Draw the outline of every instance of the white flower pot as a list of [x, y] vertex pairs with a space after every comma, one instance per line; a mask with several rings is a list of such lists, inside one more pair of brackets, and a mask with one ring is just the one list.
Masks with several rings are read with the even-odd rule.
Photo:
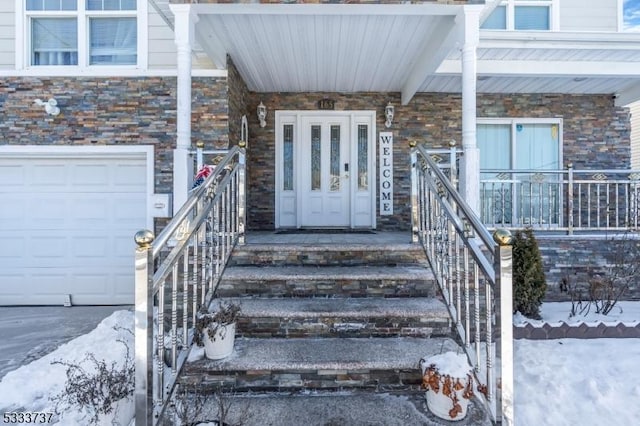
[[231, 323], [233, 324], [222, 325], [217, 328], [214, 340], [210, 338], [207, 330], [204, 330], [203, 337], [205, 356], [209, 359], [216, 360], [224, 358], [228, 356], [233, 352], [235, 336], [236, 323]]
[[[473, 383], [469, 383], [471, 372], [471, 368], [468, 364], [465, 355], [450, 352], [419, 361], [423, 376], [430, 366], [434, 364], [439, 378], [437, 381], [438, 385], [438, 390], [432, 389], [428, 384], [425, 396], [428, 408], [432, 414], [442, 419], [450, 421], [463, 420], [466, 416], [468, 407], [469, 399], [464, 397], [465, 391], [468, 387], [472, 387]], [[448, 375], [450, 377], [449, 383], [451, 394], [445, 395], [444, 391], [445, 383]], [[460, 390], [453, 387], [457, 384], [461, 385]], [[453, 408], [457, 405], [457, 409]]]

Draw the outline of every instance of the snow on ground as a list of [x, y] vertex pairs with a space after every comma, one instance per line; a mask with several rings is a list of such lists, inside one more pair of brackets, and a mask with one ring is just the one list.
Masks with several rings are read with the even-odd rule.
[[[62, 345], [53, 352], [39, 359], [6, 374], [0, 383], [0, 413], [15, 411], [23, 411], [51, 413], [55, 411], [55, 404], [50, 398], [63, 390], [66, 379], [66, 366], [50, 363], [61, 360], [70, 363], [79, 363], [88, 370], [92, 364], [83, 362], [88, 351], [96, 354], [97, 360], [104, 359], [108, 366], [115, 360], [119, 364], [123, 363], [126, 353], [125, 346], [117, 342], [118, 339], [126, 341], [133, 357], [133, 335], [123, 329], [133, 330], [134, 317], [133, 312], [123, 310], [115, 312], [104, 320], [92, 331]], [[76, 409], [63, 409], [64, 414], [57, 419], [59, 425], [80, 425], [87, 424], [86, 414]], [[129, 418], [133, 416], [133, 402], [122, 409], [120, 415], [126, 415], [126, 411], [130, 411]], [[56, 324], [42, 324], [50, 327]]]
[[[608, 315], [595, 314], [595, 307], [592, 305], [581, 314], [570, 316], [572, 305], [568, 302], [543, 303], [541, 307], [541, 312], [542, 320], [533, 320], [525, 317], [518, 313], [514, 317], [514, 324], [519, 325], [529, 323], [535, 326], [541, 326], [545, 323], [555, 324], [564, 322], [570, 325], [579, 325], [583, 323], [594, 324], [603, 323], [607, 325], [614, 326], [620, 323], [630, 326], [636, 326], [640, 321], [640, 302], [630, 301], [621, 301], [616, 304]], [[580, 311], [578, 306], [576, 311]]]
[[[540, 341], [516, 340], [514, 356], [515, 426], [566, 425], [636, 424], [640, 416], [640, 371], [636, 364], [640, 358], [640, 339], [594, 339], [590, 340], [563, 339]], [[113, 342], [119, 338], [128, 341], [133, 348], [131, 333], [113, 330], [113, 326], [133, 328], [133, 313], [119, 310], [106, 319], [93, 331], [59, 347], [55, 352], [7, 374], [0, 383], [0, 413], [15, 410], [52, 412], [54, 407], [49, 397], [60, 392], [65, 380], [65, 367], [50, 364], [52, 360], [81, 361], [90, 349], [109, 362], [124, 359], [124, 347]], [[640, 302], [621, 302], [622, 311], [614, 310], [613, 317], [605, 322], [637, 323], [640, 318]], [[579, 320], [568, 319], [569, 303], [551, 303], [542, 305], [542, 317], [550, 322]], [[58, 421], [58, 425], [76, 425], [87, 424], [82, 411], [67, 411]], [[130, 414], [120, 422], [127, 425], [131, 418]], [[588, 317], [580, 320], [592, 322], [598, 318]], [[127, 409], [133, 410], [133, 403], [129, 401]]]

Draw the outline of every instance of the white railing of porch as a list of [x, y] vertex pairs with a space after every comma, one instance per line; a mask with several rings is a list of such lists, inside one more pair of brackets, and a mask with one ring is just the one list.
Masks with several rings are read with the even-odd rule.
[[135, 256], [135, 388], [136, 426], [157, 424], [161, 419], [174, 387], [179, 373], [188, 355], [197, 311], [202, 307], [208, 306], [235, 244], [244, 244], [246, 208], [245, 169], [245, 148], [233, 147], [201, 185], [193, 190], [186, 202], [156, 239], [150, 230], [139, 231], [134, 238], [137, 244]]
[[476, 215], [462, 198], [443, 170], [456, 177], [455, 151], [451, 152], [450, 162], [443, 167], [434, 161], [432, 155], [447, 154], [427, 152], [424, 148], [413, 143], [411, 153], [411, 171], [412, 233], [413, 241], [422, 244], [468, 360], [473, 367], [480, 392], [479, 396], [494, 423], [513, 425], [512, 259], [511, 234], [505, 230], [497, 231], [492, 237]]

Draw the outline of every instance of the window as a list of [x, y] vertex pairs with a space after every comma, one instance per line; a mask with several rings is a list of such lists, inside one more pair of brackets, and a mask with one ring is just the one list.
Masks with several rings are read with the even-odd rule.
[[496, 7], [490, 16], [482, 24], [481, 29], [498, 30], [552, 30], [552, 9], [557, 0], [503, 0], [500, 5]]
[[540, 226], [557, 225], [560, 217], [561, 175], [550, 170], [557, 171], [561, 168], [560, 153], [560, 130], [561, 122], [557, 120], [546, 120], [504, 119], [484, 123], [480, 119], [477, 129], [477, 139], [480, 152], [481, 184], [481, 216], [486, 225], [509, 224], [521, 226], [530, 225]]
[[26, 0], [26, 18], [29, 47], [28, 66], [75, 66], [110, 65], [136, 65], [138, 57], [138, 39], [137, 0]]

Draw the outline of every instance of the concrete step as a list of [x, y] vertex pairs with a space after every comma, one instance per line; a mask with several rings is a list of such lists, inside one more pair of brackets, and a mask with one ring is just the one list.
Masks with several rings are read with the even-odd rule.
[[451, 323], [446, 307], [442, 301], [432, 298], [227, 298], [220, 300], [240, 304], [242, 309], [240, 318], [237, 324], [236, 335], [244, 337], [415, 337], [436, 337], [451, 336]]
[[226, 268], [216, 293], [220, 297], [258, 296], [265, 297], [436, 297], [436, 287], [432, 272], [427, 266], [354, 266], [350, 267], [340, 266], [283, 266], [279, 267], [231, 266]]
[[385, 265], [390, 266], [404, 264], [414, 264], [427, 265], [427, 261], [424, 251], [418, 244], [404, 243], [397, 243], [343, 244], [250, 244], [235, 247], [229, 266], [302, 266], [306, 265], [323, 266], [334, 266]]
[[199, 360], [186, 363], [179, 380], [182, 384], [213, 390], [221, 386], [238, 391], [266, 391], [363, 388], [379, 390], [419, 390], [422, 378], [418, 365], [420, 358], [449, 350], [459, 350], [458, 346], [451, 338], [422, 338], [400, 337], [391, 338], [237, 338], [233, 354], [224, 359], [215, 361], [204, 358]]
[[[439, 419], [429, 412], [426, 406], [424, 391], [405, 392], [387, 392], [379, 393], [356, 391], [348, 391], [334, 392], [324, 391], [322, 392], [274, 393], [267, 394], [256, 393], [201, 395], [199, 399], [191, 397], [185, 405], [195, 410], [198, 405], [203, 408], [200, 413], [193, 421], [214, 424], [214, 420], [218, 420], [218, 414], [221, 406], [225, 411], [224, 424], [250, 426], [397, 426], [419, 425], [426, 426], [449, 425], [466, 426], [491, 424], [485, 412], [481, 409], [478, 401], [471, 399], [466, 418], [455, 422], [450, 422]], [[167, 425], [176, 423], [168, 420]]]

